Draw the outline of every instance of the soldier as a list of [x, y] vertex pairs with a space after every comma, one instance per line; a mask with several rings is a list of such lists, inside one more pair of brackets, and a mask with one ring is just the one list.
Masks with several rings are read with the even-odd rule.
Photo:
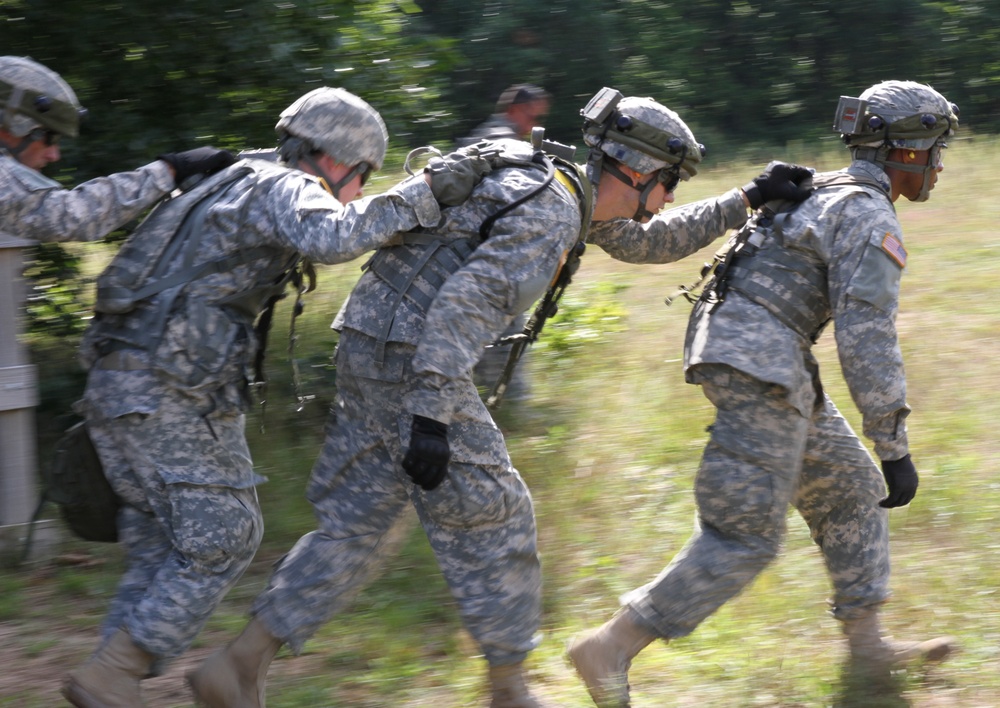
[[677, 114], [649, 98], [626, 97], [605, 88], [584, 110], [589, 169], [533, 152], [527, 142], [501, 141], [505, 165], [495, 166], [465, 201], [444, 210], [441, 225], [402, 237], [404, 244], [379, 250], [334, 322], [341, 335], [337, 349], [338, 393], [323, 449], [306, 491], [319, 519], [319, 529], [302, 537], [281, 562], [251, 608], [252, 618], [239, 637], [209, 658], [191, 678], [197, 698], [213, 708], [261, 708], [269, 663], [284, 643], [295, 652], [368, 581], [384, 536], [409, 503], [415, 507], [464, 622], [488, 662], [492, 708], [529, 708], [542, 705], [527, 689], [521, 663], [538, 642], [542, 585], [530, 492], [509, 458], [502, 435], [476, 391], [470, 372], [484, 345], [494, 339], [516, 315], [538, 299], [586, 237], [616, 256], [622, 244], [640, 244], [665, 263], [692, 253], [747, 218], [747, 203], [760, 205], [760, 195], [798, 194], [792, 179], [807, 176], [809, 171], [782, 166], [747, 186], [752, 203], [740, 189], [653, 217], [672, 197], [679, 180], [694, 177], [703, 149]]
[[[881, 635], [879, 609], [889, 596], [888, 509], [906, 505], [916, 494], [918, 477], [908, 451], [904, 371], [895, 326], [899, 281], [907, 256], [893, 204], [901, 195], [912, 201], [926, 201], [942, 168], [943, 141], [958, 128], [957, 109], [931, 87], [911, 82], [889, 81], [872, 86], [857, 99], [842, 98], [836, 128], [850, 149], [853, 161], [844, 171], [815, 176], [816, 193], [792, 212], [764, 214], [740, 235], [726, 259], [729, 268], [702, 294], [691, 316], [685, 344], [685, 379], [700, 386], [717, 413], [694, 484], [699, 526], [684, 548], [654, 581], [623, 596], [623, 608], [606, 624], [572, 639], [568, 653], [598, 706], [629, 706], [627, 673], [631, 660], [656, 637], [666, 640], [685, 636], [752, 581], [777, 554], [784, 535], [787, 506], [793, 504], [806, 521], [822, 553], [833, 584], [832, 610], [847, 636], [851, 664], [878, 675], [915, 658], [941, 660], [952, 649], [950, 637], [904, 644]], [[831, 319], [844, 375], [883, 472], [822, 389], [811, 345]]]
[[[282, 164], [256, 159], [241, 160], [188, 192], [196, 207], [179, 211], [184, 196], [163, 205], [136, 231], [98, 280], [97, 315], [85, 336], [81, 358], [90, 373], [81, 407], [108, 479], [123, 504], [118, 517], [119, 536], [126, 550], [127, 567], [102, 629], [102, 642], [93, 658], [70, 674], [63, 693], [76, 707], [141, 705], [140, 680], [159, 671], [188, 647], [220, 601], [244, 572], [260, 543], [263, 527], [254, 485], [265, 480], [254, 473], [244, 433], [245, 386], [261, 340], [253, 326], [266, 303], [280, 297], [301, 255], [320, 263], [344, 262], [385, 243], [392, 234], [439, 221], [440, 210], [425, 176], [407, 180], [388, 193], [348, 205], [361, 191], [366, 178], [383, 164], [388, 138], [382, 118], [369, 104], [345, 90], [323, 87], [305, 94], [282, 113], [276, 127]], [[137, 279], [135, 294], [121, 278], [152, 260], [158, 278]], [[171, 246], [162, 257], [156, 250], [158, 243]]]
[[517, 139], [524, 140], [530, 137], [532, 128], [542, 125], [549, 112], [551, 97], [543, 88], [529, 84], [516, 84], [507, 88], [500, 96], [497, 101], [494, 114], [472, 131], [468, 137], [459, 142], [460, 145], [469, 145], [481, 140]]
[[64, 136], [76, 138], [80, 121], [85, 112], [72, 89], [58, 74], [27, 57], [3, 56], [0, 60], [0, 229], [21, 237], [44, 241], [94, 241], [135, 218], [190, 176], [222, 169], [235, 161], [230, 153], [208, 147], [161, 155], [158, 160], [137, 170], [94, 179], [69, 190], [39, 173], [45, 166], [60, 159], [59, 139]]

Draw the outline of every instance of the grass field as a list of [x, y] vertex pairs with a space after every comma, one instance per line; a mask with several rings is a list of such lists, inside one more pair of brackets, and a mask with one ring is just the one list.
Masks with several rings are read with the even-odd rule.
[[[827, 613], [828, 579], [803, 522], [792, 514], [785, 551], [748, 590], [683, 640], [645, 650], [630, 673], [635, 706], [772, 707], [838, 706], [983, 708], [1000, 705], [1000, 613], [997, 523], [1000, 518], [1000, 444], [997, 440], [1000, 288], [992, 258], [1000, 253], [1000, 188], [996, 181], [1000, 144], [994, 138], [955, 141], [930, 203], [897, 203], [911, 260], [903, 284], [899, 328], [908, 374], [912, 455], [921, 473], [921, 491], [911, 506], [891, 512], [895, 597], [885, 610], [885, 626], [900, 639], [955, 634], [963, 650], [946, 664], [900, 673], [893, 689], [879, 694], [851, 685], [840, 673], [845, 653], [837, 624]], [[545, 577], [543, 642], [528, 660], [533, 683], [554, 706], [591, 706], [587, 693], [561, 656], [570, 635], [610, 617], [620, 594], [651, 579], [683, 544], [693, 525], [692, 481], [713, 411], [698, 389], [683, 382], [680, 357], [688, 304], [662, 304], [677, 285], [692, 281], [711, 250], [669, 266], [628, 266], [590, 249], [557, 319], [528, 357], [534, 398], [500, 411], [512, 458], [534, 493]], [[339, 706], [452, 708], [487, 705], [484, 663], [460, 623], [421, 531], [410, 520], [398, 531], [399, 552], [349, 612], [328, 624], [297, 658], [283, 651], [271, 668], [267, 705], [273, 708]], [[259, 490], [268, 528], [257, 561], [207, 626], [192, 650], [167, 675], [146, 683], [152, 708], [192, 705], [181, 678], [185, 669], [240, 630], [248, 603], [265, 582], [270, 566], [314, 521], [301, 492], [321, 440], [325, 404], [332, 395], [332, 374], [323, 366], [335, 342], [328, 323], [358, 274], [360, 262], [321, 270], [321, 285], [300, 321], [298, 353], [308, 391], [317, 397], [297, 414], [287, 384], [285, 307], [276, 319], [269, 369], [275, 378], [263, 436], [252, 417], [247, 427], [258, 468], [272, 480]], [[70, 543], [63, 560], [0, 574], [0, 706], [56, 706], [59, 675], [87, 655], [121, 565], [117, 548]], [[756, 175], [761, 165], [716, 163], [678, 191], [679, 202], [715, 195]], [[830, 331], [817, 344], [825, 386], [857, 430], [861, 425], [841, 378]], [[794, 147], [779, 157], [835, 169], [847, 154]]]

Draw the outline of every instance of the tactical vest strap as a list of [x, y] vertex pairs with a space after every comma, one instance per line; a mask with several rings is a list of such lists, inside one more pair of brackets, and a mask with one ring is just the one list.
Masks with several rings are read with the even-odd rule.
[[542, 184], [500, 209], [481, 223], [478, 239], [469, 237], [447, 240], [447, 236], [416, 230], [403, 234], [403, 246], [379, 249], [363, 267], [391, 287], [397, 293], [391, 308], [392, 313], [377, 337], [375, 360], [376, 366], [383, 366], [385, 349], [397, 309], [405, 298], [418, 308], [421, 313], [426, 314], [438, 292], [448, 278], [463, 266], [478, 245], [488, 238], [491, 228], [497, 220], [540, 193], [555, 179], [565, 187], [577, 198], [581, 213], [580, 242], [584, 241], [589, 228], [593, 199], [593, 189], [586, 177], [574, 163], [537, 152], [531, 161], [518, 160], [505, 162], [502, 153], [496, 154], [494, 169], [513, 167], [543, 169], [546, 173]]
[[[815, 341], [830, 316], [830, 305], [827, 293], [827, 277], [825, 269], [820, 269], [806, 260], [798, 251], [779, 246], [766, 251], [767, 258], [762, 258], [763, 251], [753, 257], [737, 259], [731, 266], [728, 276], [728, 287], [767, 309], [786, 325], [802, 336]], [[794, 293], [793, 297], [787, 297], [787, 293]]]
[[397, 293], [391, 308], [392, 315], [385, 324], [377, 339], [375, 362], [380, 368], [384, 362], [384, 353], [393, 322], [395, 312], [405, 298], [411, 301], [422, 313], [426, 314], [438, 291], [450, 275], [460, 269], [475, 249], [471, 239], [457, 239], [447, 243], [439, 238], [428, 242], [422, 251], [401, 247], [379, 250], [364, 266]]

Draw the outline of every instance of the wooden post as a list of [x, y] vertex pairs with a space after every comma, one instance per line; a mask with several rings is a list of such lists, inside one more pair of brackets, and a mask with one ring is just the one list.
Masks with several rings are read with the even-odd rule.
[[[34, 409], [38, 402], [36, 368], [32, 366], [20, 337], [24, 299], [23, 268], [23, 249], [35, 244], [0, 231], [0, 562], [8, 563], [19, 559], [27, 536], [28, 524], [39, 500]], [[42, 522], [35, 528], [32, 557], [37, 557], [50, 549], [59, 533], [53, 522]]]

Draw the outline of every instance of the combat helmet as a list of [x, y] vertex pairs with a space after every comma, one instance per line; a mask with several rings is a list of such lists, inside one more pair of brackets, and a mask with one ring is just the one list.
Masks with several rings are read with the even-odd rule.
[[[839, 101], [833, 129], [838, 132], [856, 160], [865, 160], [907, 172], [924, 173], [924, 182], [916, 201], [925, 201], [929, 196], [930, 176], [938, 167], [941, 150], [947, 146], [946, 139], [955, 133], [959, 124], [959, 111], [957, 106], [931, 87], [917, 82], [890, 80], [870, 86], [857, 98], [842, 96]], [[927, 166], [906, 164], [888, 160], [889, 153], [896, 148], [931, 151]]]
[[295, 167], [299, 161], [305, 161], [314, 169], [319, 169], [310, 156], [315, 151], [322, 152], [341, 164], [356, 166], [347, 177], [329, 186], [336, 197], [340, 188], [360, 172], [364, 181], [372, 171], [381, 168], [386, 154], [388, 137], [386, 126], [378, 112], [358, 96], [340, 88], [320, 87], [302, 96], [282, 112], [275, 128], [279, 138], [279, 151], [283, 160]]
[[656, 177], [635, 187], [641, 192], [639, 208], [633, 218], [637, 220], [652, 215], [645, 207], [646, 199], [658, 181], [663, 183], [668, 192], [674, 190], [680, 180], [688, 180], [697, 174], [697, 166], [705, 153], [705, 147], [697, 142], [691, 130], [676, 113], [651, 98], [641, 97], [624, 97], [616, 89], [604, 88], [594, 96], [581, 113], [584, 118], [583, 133], [584, 141], [590, 148], [588, 160], [592, 182], [599, 182], [601, 172], [607, 172], [616, 178], [631, 184], [631, 180], [611, 163], [604, 162], [604, 158], [609, 157], [643, 175], [657, 172]]
[[72, 89], [58, 74], [28, 57], [2, 56], [0, 60], [0, 126], [16, 137], [26, 138], [34, 131], [40, 129], [71, 137], [77, 137], [80, 119], [85, 113]]

